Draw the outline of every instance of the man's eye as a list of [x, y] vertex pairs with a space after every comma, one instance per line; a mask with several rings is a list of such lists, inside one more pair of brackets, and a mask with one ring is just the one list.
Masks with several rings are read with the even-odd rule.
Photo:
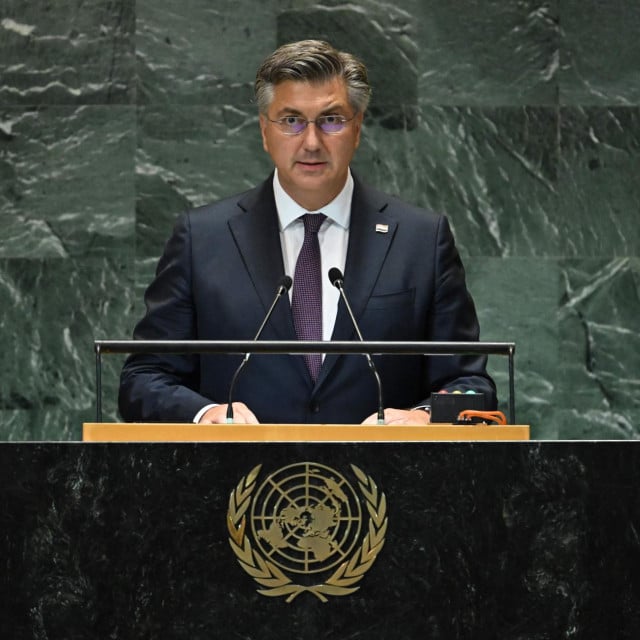
[[302, 120], [303, 119], [297, 116], [287, 116], [282, 119], [283, 123], [287, 125], [297, 125], [301, 124]]
[[337, 124], [342, 122], [342, 117], [337, 115], [326, 115], [319, 119], [323, 122], [327, 124]]

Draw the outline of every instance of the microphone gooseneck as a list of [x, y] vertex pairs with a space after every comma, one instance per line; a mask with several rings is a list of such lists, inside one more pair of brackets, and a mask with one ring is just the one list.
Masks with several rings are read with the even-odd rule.
[[[344, 280], [342, 272], [337, 267], [332, 267], [328, 272], [328, 276], [331, 284], [339, 290], [341, 297], [344, 302], [354, 328], [360, 341], [364, 341], [360, 330], [348, 300], [343, 288]], [[385, 425], [384, 412], [384, 408], [381, 379], [373, 361], [369, 353], [365, 351], [365, 355], [369, 367], [375, 378], [377, 386], [378, 396], [378, 414], [377, 421], [379, 425]]]
[[[287, 275], [283, 275], [279, 281], [275, 296], [272, 303], [259, 328], [253, 340], [254, 342], [258, 340], [271, 316], [278, 302], [283, 295], [288, 292], [292, 285], [292, 278]], [[240, 373], [250, 358], [252, 352], [247, 352], [234, 374], [230, 383], [226, 416], [226, 423], [234, 423], [233, 414], [232, 399], [235, 386]]]

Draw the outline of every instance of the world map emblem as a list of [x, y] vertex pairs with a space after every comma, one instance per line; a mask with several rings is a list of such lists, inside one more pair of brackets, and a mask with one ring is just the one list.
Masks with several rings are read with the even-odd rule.
[[259, 475], [263, 465], [258, 465], [242, 478], [230, 495], [227, 522], [230, 545], [243, 569], [260, 585], [258, 592], [264, 596], [285, 597], [289, 603], [302, 593], [311, 593], [324, 602], [331, 596], [344, 596], [359, 590], [359, 583], [370, 568], [384, 545], [387, 526], [386, 499], [371, 477], [355, 465], [350, 465], [355, 483], [333, 468], [314, 462], [302, 462], [280, 468], [261, 480]]

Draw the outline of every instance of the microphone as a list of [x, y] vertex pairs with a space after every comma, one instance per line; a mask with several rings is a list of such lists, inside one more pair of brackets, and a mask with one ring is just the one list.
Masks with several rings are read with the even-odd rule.
[[[288, 292], [292, 285], [292, 278], [287, 275], [283, 275], [279, 281], [278, 287], [272, 303], [268, 311], [253, 340], [254, 342], [258, 340], [260, 336], [271, 316], [279, 300], [284, 294]], [[232, 400], [234, 388], [239, 375], [251, 356], [251, 352], [248, 352], [236, 370], [232, 378], [230, 385], [228, 399], [228, 405], [226, 415], [226, 423], [233, 423], [233, 415]]]
[[[338, 289], [347, 309], [350, 319], [360, 341], [362, 342], [363, 338], [343, 288], [344, 282], [343, 275], [339, 268], [334, 267], [329, 270], [328, 275], [332, 285]], [[380, 426], [385, 424], [384, 415], [384, 407], [382, 391], [382, 385], [380, 377], [376, 367], [369, 353], [364, 353], [370, 369], [375, 377], [378, 393], [378, 415], [377, 422]]]

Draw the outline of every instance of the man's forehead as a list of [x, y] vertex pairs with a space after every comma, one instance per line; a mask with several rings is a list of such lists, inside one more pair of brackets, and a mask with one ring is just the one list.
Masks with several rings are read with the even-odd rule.
[[314, 80], [301, 80], [285, 79], [274, 84], [274, 91], [280, 93], [318, 93], [343, 92], [347, 92], [347, 85], [345, 80], [340, 75], [326, 79]]
[[299, 108], [301, 106], [319, 108], [327, 108], [331, 106], [346, 106], [348, 97], [346, 84], [342, 78], [334, 78], [329, 80], [313, 82], [303, 81], [286, 80], [275, 85], [274, 90], [273, 103], [277, 103], [277, 107], [281, 108], [286, 106]]

